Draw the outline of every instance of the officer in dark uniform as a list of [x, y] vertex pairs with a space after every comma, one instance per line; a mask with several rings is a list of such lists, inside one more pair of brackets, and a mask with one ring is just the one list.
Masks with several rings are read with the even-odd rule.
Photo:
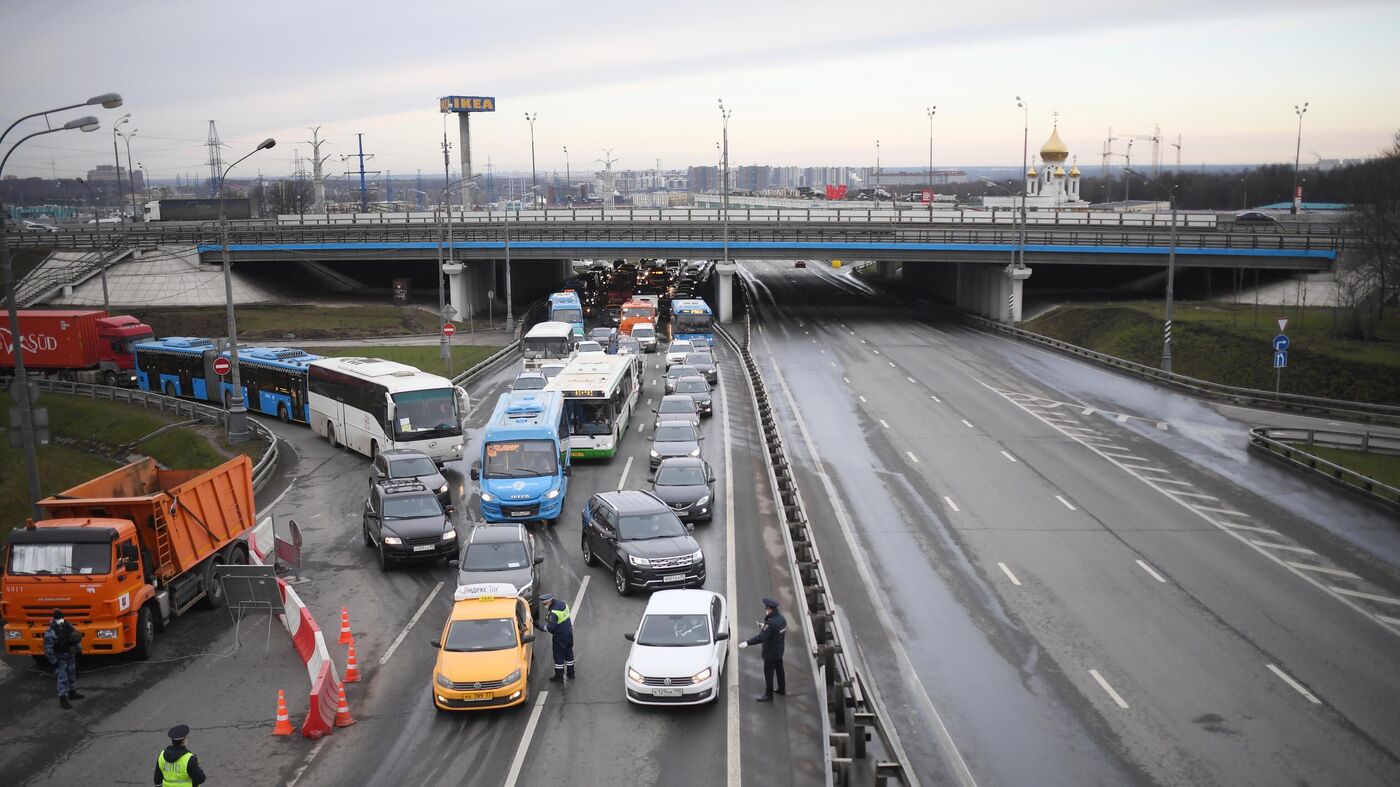
[[203, 784], [206, 780], [206, 775], [200, 766], [196, 756], [186, 748], [186, 742], [191, 728], [182, 724], [174, 727], [168, 733], [172, 743], [158, 755], [154, 773], [154, 784], [158, 787], [184, 787]]
[[576, 679], [573, 646], [573, 629], [570, 612], [567, 603], [551, 594], [547, 593], [541, 596], [541, 603], [546, 606], [545, 627], [552, 637], [552, 647], [554, 674], [549, 680], [556, 683], [564, 681], [566, 672], [569, 680]]
[[83, 633], [76, 630], [66, 619], [62, 610], [54, 609], [49, 627], [43, 637], [44, 654], [55, 669], [58, 696], [61, 707], [65, 709], [71, 709], [70, 699], [82, 699], [84, 695], [78, 692], [76, 686], [77, 675], [76, 662]]
[[[757, 635], [739, 644], [740, 649], [762, 643], [761, 653], [764, 665], [765, 693], [755, 699], [761, 702], [771, 701], [775, 693], [781, 695], [785, 694], [785, 674], [783, 660], [785, 645], [786, 622], [779, 610], [779, 602], [770, 598], [764, 598], [765, 618], [760, 624], [760, 630]], [[775, 675], [777, 684], [775, 690], [774, 683]]]

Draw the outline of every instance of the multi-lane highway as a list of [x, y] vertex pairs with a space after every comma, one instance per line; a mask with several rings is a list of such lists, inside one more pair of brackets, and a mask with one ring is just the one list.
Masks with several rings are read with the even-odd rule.
[[[660, 355], [647, 356], [646, 383], [621, 455], [604, 463], [576, 463], [563, 517], [556, 528], [534, 528], [544, 556], [544, 587], [574, 605], [578, 681], [551, 685], [548, 634], [536, 643], [529, 705], [505, 711], [453, 714], [435, 711], [429, 697], [435, 639], [450, 608], [456, 572], [443, 565], [380, 572], [359, 534], [369, 463], [300, 428], [275, 426], [292, 449], [283, 486], [266, 491], [258, 503], [280, 518], [295, 517], [306, 537], [300, 592], [326, 631], [334, 659], [344, 668], [345, 647], [334, 644], [341, 605], [348, 606], [364, 681], [346, 686], [356, 724], [318, 742], [271, 737], [277, 689], [286, 689], [294, 721], [305, 711], [306, 675], [280, 626], [268, 629], [266, 616], [252, 616], [237, 628], [224, 611], [179, 620], [160, 641], [155, 661], [87, 660], [81, 684], [87, 698], [63, 712], [53, 698], [53, 678], [10, 658], [0, 670], [0, 689], [10, 701], [0, 706], [0, 755], [8, 783], [93, 783], [147, 783], [167, 728], [182, 722], [193, 728], [190, 744], [215, 782], [257, 784], [602, 784], [769, 785], [818, 783], [823, 773], [820, 729], [810, 669], [799, 645], [788, 649], [789, 695], [772, 704], [752, 701], [762, 690], [762, 667], [756, 651], [731, 651], [726, 687], [716, 703], [696, 708], [643, 708], [626, 703], [622, 682], [628, 642], [647, 600], [644, 596], [618, 597], [605, 570], [584, 568], [580, 555], [580, 509], [591, 493], [621, 488], [646, 488], [651, 410], [661, 395]], [[714, 416], [704, 423], [706, 457], [717, 474], [717, 516], [693, 532], [707, 554], [707, 588], [730, 598], [735, 633], [753, 635], [765, 595], [792, 602], [792, 584], [758, 452], [749, 399], [733, 355], [720, 348], [721, 372]], [[473, 385], [470, 443], [473, 447], [492, 405], [519, 368], [504, 363]], [[480, 506], [465, 463], [449, 464], [459, 530], [464, 536]]]
[[1057, 355], [941, 321], [923, 304], [907, 308], [840, 271], [773, 262], [742, 263], [759, 306], [753, 345], [769, 384], [838, 603], [850, 621], [905, 748], [924, 784], [1394, 784], [1400, 781], [1400, 572], [1400, 541], [1391, 518], [1247, 454], [1245, 425], [1279, 419], [1270, 414], [1204, 405]]

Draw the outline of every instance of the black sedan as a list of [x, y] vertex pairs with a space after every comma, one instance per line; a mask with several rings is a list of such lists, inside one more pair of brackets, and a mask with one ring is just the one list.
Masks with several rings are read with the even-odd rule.
[[703, 459], [690, 457], [676, 457], [663, 460], [651, 480], [653, 494], [667, 504], [682, 521], [709, 521], [713, 518], [714, 476], [712, 469]]

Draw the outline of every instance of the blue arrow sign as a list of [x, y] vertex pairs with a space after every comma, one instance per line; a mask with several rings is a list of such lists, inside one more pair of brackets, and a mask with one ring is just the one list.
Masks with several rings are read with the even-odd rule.
[[1280, 334], [1275, 337], [1272, 341], [1272, 345], [1275, 350], [1281, 352], [1286, 352], [1289, 348], [1291, 343], [1289, 339], [1286, 335]]
[[1288, 357], [1288, 353], [1285, 351], [1277, 351], [1274, 355], [1274, 368], [1279, 369], [1287, 367]]

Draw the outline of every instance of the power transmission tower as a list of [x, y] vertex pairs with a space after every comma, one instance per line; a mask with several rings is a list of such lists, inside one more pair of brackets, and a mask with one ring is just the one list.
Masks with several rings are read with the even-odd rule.
[[426, 209], [425, 200], [426, 198], [423, 187], [422, 173], [421, 169], [418, 169], [415, 184], [415, 190], [417, 193], [417, 206], [419, 211], [423, 211]]
[[314, 139], [308, 143], [312, 146], [312, 175], [315, 191], [315, 203], [312, 210], [319, 213], [326, 212], [325, 197], [325, 178], [322, 173], [322, 165], [329, 158], [331, 154], [320, 155], [320, 148], [322, 144], [326, 144], [327, 140], [320, 139], [318, 134], [320, 126], [311, 128]]
[[[365, 159], [373, 159], [373, 154], [364, 154], [363, 149], [363, 133], [357, 133], [358, 147], [358, 153], [341, 156], [343, 162], [353, 158], [358, 160], [359, 167], [358, 172], [360, 183], [359, 187], [361, 208], [361, 212], [368, 212], [366, 176], [382, 174], [378, 171], [366, 171], [365, 166]], [[347, 177], [351, 172], [347, 169]]]
[[210, 197], [218, 197], [219, 182], [223, 171], [221, 152], [222, 147], [214, 120], [209, 120], [208, 135], [206, 146], [209, 151], [208, 165], [210, 172]]

